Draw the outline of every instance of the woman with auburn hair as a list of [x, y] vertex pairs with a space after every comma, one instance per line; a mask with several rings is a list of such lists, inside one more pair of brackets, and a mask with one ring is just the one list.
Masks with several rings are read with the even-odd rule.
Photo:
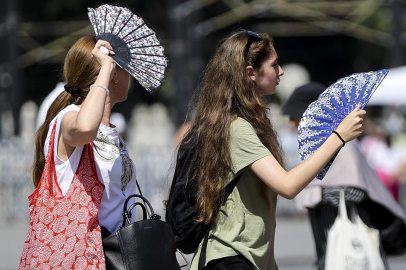
[[[278, 62], [278, 55], [268, 34], [259, 34], [241, 29], [233, 33], [222, 41], [206, 68], [202, 79], [196, 115], [188, 134], [180, 144], [186, 144], [194, 137], [197, 143], [196, 154], [197, 164], [193, 171], [198, 179], [198, 216], [196, 221], [211, 224], [206, 251], [205, 269], [278, 269], [274, 257], [275, 211], [277, 195], [292, 199], [315, 177], [342, 146], [342, 142], [336, 134], [331, 135], [313, 155], [297, 167], [288, 172], [283, 168], [283, 154], [275, 132], [267, 115], [267, 110], [261, 100], [262, 96], [274, 94], [281, 77], [284, 73]], [[362, 123], [365, 112], [358, 107], [343, 120], [336, 130], [346, 142], [352, 140], [362, 133]], [[235, 188], [223, 204], [220, 203], [224, 194], [224, 187], [236, 176], [242, 174]], [[201, 242], [193, 260], [191, 269], [197, 269], [202, 244]]]
[[128, 195], [135, 193], [135, 167], [128, 155], [126, 146], [120, 137], [114, 125], [110, 123], [111, 110], [115, 104], [126, 100], [130, 81], [129, 73], [115, 64], [111, 57], [99, 49], [103, 46], [109, 50], [110, 55], [115, 54], [109, 42], [100, 40], [95, 43], [95, 36], [86, 36], [79, 39], [70, 49], [65, 59], [63, 70], [65, 85], [65, 91], [60, 94], [49, 108], [45, 121], [39, 129], [35, 138], [35, 157], [33, 169], [33, 181], [36, 189], [29, 199], [31, 220], [20, 264], [20, 269], [59, 268], [70, 269], [74, 266], [79, 269], [91, 268], [98, 269], [106, 269], [101, 240], [101, 226], [112, 232], [118, 230], [123, 220], [121, 213], [122, 206]]

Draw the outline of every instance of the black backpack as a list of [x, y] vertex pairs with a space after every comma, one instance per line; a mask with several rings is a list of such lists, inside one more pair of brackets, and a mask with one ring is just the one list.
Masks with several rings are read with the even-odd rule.
[[[196, 222], [197, 212], [197, 196], [198, 190], [197, 179], [193, 178], [196, 159], [196, 149], [197, 141], [196, 136], [191, 137], [193, 132], [189, 132], [181, 143], [179, 147], [174, 174], [169, 196], [166, 207], [166, 222], [170, 224], [174, 233], [176, 246], [182, 253], [189, 254], [195, 252], [203, 238], [206, 237], [202, 247], [203, 261], [205, 260], [205, 248], [207, 244], [208, 233], [211, 225]], [[236, 185], [241, 175], [241, 173], [225, 187], [225, 194], [223, 204]]]

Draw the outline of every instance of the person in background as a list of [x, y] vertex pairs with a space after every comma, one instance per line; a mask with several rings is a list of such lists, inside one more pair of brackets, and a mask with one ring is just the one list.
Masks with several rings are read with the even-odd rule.
[[[196, 115], [186, 137], [181, 144], [186, 144], [196, 138], [197, 165], [194, 170], [198, 183], [198, 212], [197, 221], [210, 225], [204, 270], [215, 269], [252, 269], [271, 270], [278, 269], [274, 256], [275, 211], [277, 194], [292, 200], [317, 174], [343, 145], [337, 134], [332, 134], [320, 148], [307, 160], [287, 173], [284, 168], [283, 156], [276, 134], [267, 115], [267, 110], [261, 99], [265, 95], [273, 95], [284, 72], [279, 64], [278, 55], [269, 34], [259, 34], [241, 29], [231, 34], [222, 41], [205, 70], [202, 79]], [[346, 142], [352, 140], [362, 133], [362, 118], [366, 112], [358, 107], [346, 117], [336, 130]], [[238, 183], [224, 204], [220, 204], [225, 186], [238, 174], [242, 174]], [[191, 270], [198, 269], [201, 244], [192, 261]]]
[[64, 85], [62, 82], [58, 82], [54, 89], [48, 94], [42, 102], [38, 110], [36, 122], [36, 130], [38, 130], [44, 122], [49, 108], [53, 102], [65, 89], [64, 90]]
[[[296, 204], [299, 209], [307, 208], [315, 242], [317, 258], [315, 268], [319, 270], [324, 269], [328, 232], [334, 222], [338, 212], [339, 196], [340, 189], [344, 189], [346, 205], [349, 209], [356, 208], [361, 218], [368, 226], [376, 228], [381, 231], [382, 244], [381, 253], [383, 260], [388, 270], [386, 254], [403, 254], [406, 249], [406, 217], [405, 213], [395, 200], [370, 167], [360, 149], [358, 140], [354, 140], [346, 144], [340, 151], [332, 165], [322, 181], [315, 179], [302, 191], [298, 194], [295, 200]], [[317, 100], [318, 96], [327, 88], [323, 85], [314, 81], [296, 88], [283, 107], [283, 114], [289, 116], [293, 129], [297, 132], [300, 120], [308, 105]]]
[[364, 153], [369, 163], [380, 179], [389, 190], [397, 202], [399, 202], [399, 193], [401, 180], [398, 174], [401, 166], [402, 156], [397, 155], [396, 151], [393, 150], [390, 145], [390, 136], [380, 127], [370, 119], [366, 119], [365, 123], [368, 128], [366, 133], [360, 142]]
[[74, 267], [78, 269], [105, 269], [105, 262], [102, 245], [101, 227], [110, 232], [118, 230], [123, 220], [121, 210], [126, 198], [136, 190], [135, 166], [129, 157], [126, 146], [120, 137], [114, 124], [110, 123], [111, 111], [114, 105], [127, 99], [130, 80], [129, 73], [115, 64], [112, 58], [99, 49], [103, 46], [109, 50], [110, 55], [114, 54], [114, 50], [108, 42], [101, 40], [95, 42], [95, 36], [85, 36], [73, 44], [66, 56], [63, 68], [64, 91], [55, 99], [49, 108], [44, 121], [38, 130], [35, 139], [35, 155], [32, 178], [36, 190], [29, 198], [30, 216], [31, 220], [20, 263], [20, 269], [39, 269], [56, 267], [67, 269]]

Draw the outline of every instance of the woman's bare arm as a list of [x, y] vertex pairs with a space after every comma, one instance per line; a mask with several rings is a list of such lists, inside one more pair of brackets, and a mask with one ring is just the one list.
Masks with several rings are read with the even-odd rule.
[[[68, 112], [63, 118], [61, 128], [62, 141], [69, 146], [73, 147], [84, 145], [91, 142], [96, 138], [98, 129], [102, 119], [105, 107], [106, 99], [109, 98], [106, 91], [100, 87], [92, 87], [83, 103], [79, 112]], [[100, 51], [100, 47], [103, 46], [112, 49], [109, 43], [105, 41], [99, 40], [96, 44], [92, 52], [96, 62], [97, 61], [102, 65], [98, 76], [95, 82], [95, 85], [101, 85], [108, 88], [110, 83], [115, 66], [113, 59], [111, 57]]]
[[[311, 156], [299, 165], [288, 172], [281, 166], [273, 156], [267, 156], [249, 165], [256, 175], [278, 194], [288, 199], [292, 199], [312, 181], [315, 177], [342, 146], [342, 143], [336, 134], [332, 134]], [[360, 110], [359, 106], [346, 117], [336, 130], [342, 136], [345, 141], [349, 141], [359, 136], [362, 132], [362, 118], [365, 114], [365, 110]]]

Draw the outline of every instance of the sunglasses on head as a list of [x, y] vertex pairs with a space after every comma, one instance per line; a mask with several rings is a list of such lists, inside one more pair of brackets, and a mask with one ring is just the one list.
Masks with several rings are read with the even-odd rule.
[[250, 48], [253, 42], [257, 42], [263, 40], [263, 39], [258, 33], [251, 31], [248, 30], [247, 32], [248, 36], [248, 40], [246, 45], [245, 48], [244, 55], [247, 55]]

